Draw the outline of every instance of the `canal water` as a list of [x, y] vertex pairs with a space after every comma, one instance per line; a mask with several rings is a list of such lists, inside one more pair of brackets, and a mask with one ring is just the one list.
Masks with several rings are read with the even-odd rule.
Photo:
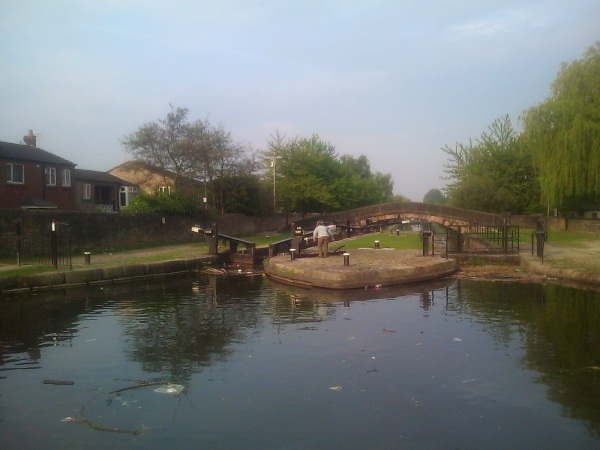
[[139, 448], [266, 449], [389, 449], [393, 448], [454, 449], [498, 448], [591, 449], [600, 447], [600, 293], [552, 285], [458, 280], [449, 280], [403, 287], [339, 292], [297, 289], [273, 284], [261, 276], [243, 275], [231, 277], [194, 277], [6, 297], [0, 301], [0, 447], [4, 449], [124, 449]]

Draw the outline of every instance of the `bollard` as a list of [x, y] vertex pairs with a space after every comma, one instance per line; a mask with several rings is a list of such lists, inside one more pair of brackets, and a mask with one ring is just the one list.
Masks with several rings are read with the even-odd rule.
[[423, 256], [427, 256], [429, 255], [429, 251], [430, 241], [431, 232], [425, 231], [423, 232], [422, 232], [423, 252]]
[[292, 262], [293, 261], [296, 259], [296, 249], [290, 249], [290, 254]]
[[399, 236], [400, 232], [400, 231], [398, 228], [396, 231], [396, 235]]
[[349, 266], [349, 261], [350, 255], [349, 253], [345, 253], [343, 254], [344, 260], [344, 266]]
[[85, 262], [86, 265], [90, 265], [91, 263], [91, 252], [84, 252]]
[[380, 242], [379, 240], [375, 240], [375, 248], [378, 249], [380, 248]]

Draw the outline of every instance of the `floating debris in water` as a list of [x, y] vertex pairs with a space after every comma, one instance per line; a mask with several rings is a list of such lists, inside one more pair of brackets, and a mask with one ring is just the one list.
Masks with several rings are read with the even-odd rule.
[[343, 390], [343, 387], [341, 386], [333, 386], [328, 389], [335, 391], [339, 391]]
[[75, 423], [85, 425], [92, 429], [99, 431], [130, 434], [136, 435], [140, 434], [140, 430], [132, 430], [122, 429], [115, 427], [110, 427], [98, 424], [90, 421], [84, 418], [80, 419], [75, 418], [68, 416], [60, 420], [61, 422], [70, 423]]
[[60, 380], [52, 380], [46, 379], [48, 380], [43, 380], [43, 384], [58, 385], [74, 385], [74, 381]]
[[175, 384], [167, 384], [165, 385], [160, 387], [154, 388], [154, 392], [165, 394], [174, 395], [179, 395], [184, 390], [184, 386], [183, 385]]

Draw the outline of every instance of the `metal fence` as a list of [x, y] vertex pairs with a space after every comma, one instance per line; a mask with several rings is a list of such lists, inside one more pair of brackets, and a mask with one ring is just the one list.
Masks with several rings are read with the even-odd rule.
[[445, 255], [452, 253], [477, 253], [500, 254], [518, 253], [522, 251], [526, 251], [530, 249], [529, 240], [525, 238], [521, 240], [521, 234], [518, 226], [488, 226], [474, 225], [472, 226], [462, 226], [455, 229], [443, 227], [443, 229], [437, 229], [433, 237], [433, 244], [434, 252]]
[[62, 266], [72, 266], [71, 231], [69, 224], [53, 221], [49, 226], [42, 229], [28, 227], [20, 222], [11, 230], [0, 230], [0, 262], [7, 264], [24, 265], [51, 265], [55, 267]]

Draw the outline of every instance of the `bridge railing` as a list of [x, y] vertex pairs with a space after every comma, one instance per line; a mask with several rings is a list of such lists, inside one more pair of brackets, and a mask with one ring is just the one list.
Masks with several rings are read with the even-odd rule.
[[517, 253], [521, 252], [520, 230], [518, 226], [490, 226], [474, 225], [472, 226], [461, 226], [456, 229], [446, 228], [444, 233], [438, 232], [434, 238], [434, 247], [441, 253], [463, 253], [467, 252], [472, 253]]
[[501, 226], [505, 225], [505, 218], [499, 215], [495, 214], [441, 205], [417, 202], [392, 202], [358, 208], [341, 212], [325, 214], [318, 217], [314, 217], [297, 221], [296, 225], [306, 228], [314, 225], [317, 219], [330, 223], [347, 224], [360, 219], [375, 218], [389, 216], [401, 216], [408, 213], [419, 216], [428, 220], [432, 217], [453, 220], [465, 223], [492, 226]]

